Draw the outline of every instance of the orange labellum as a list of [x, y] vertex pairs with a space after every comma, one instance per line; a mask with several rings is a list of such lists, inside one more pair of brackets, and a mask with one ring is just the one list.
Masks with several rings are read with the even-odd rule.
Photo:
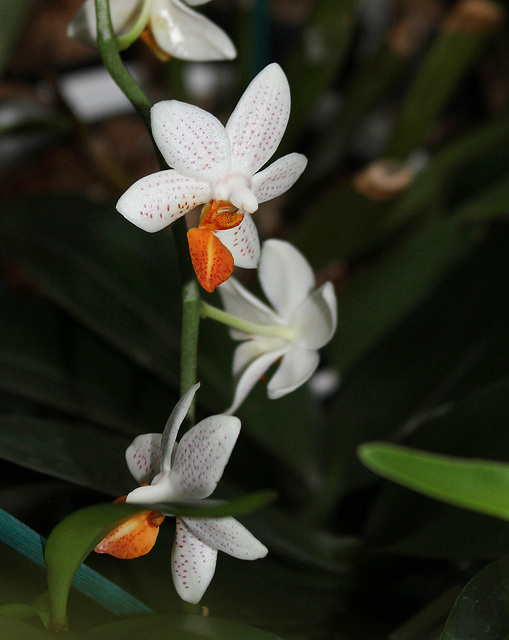
[[234, 207], [229, 201], [218, 201], [212, 200], [203, 207], [200, 217], [199, 226], [200, 229], [219, 230], [231, 229], [239, 225], [242, 221], [244, 214], [238, 213], [238, 208]]
[[[165, 518], [159, 511], [143, 511], [133, 516], [124, 522], [106, 536], [94, 549], [97, 553], [108, 554], [120, 559], [133, 559], [147, 554], [154, 547], [159, 531], [159, 527]], [[126, 501], [122, 498], [117, 501]]]
[[227, 280], [233, 272], [234, 262], [232, 254], [209, 229], [195, 228], [189, 230], [187, 235], [192, 263], [198, 280], [201, 286], [208, 292], [212, 292], [219, 285]]

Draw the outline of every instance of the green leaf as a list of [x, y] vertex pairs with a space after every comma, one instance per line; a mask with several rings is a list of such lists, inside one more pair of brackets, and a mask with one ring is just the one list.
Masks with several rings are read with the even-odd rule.
[[272, 502], [276, 499], [276, 493], [272, 491], [261, 491], [228, 501], [211, 499], [201, 500], [191, 500], [160, 503], [149, 505], [151, 509], [159, 511], [167, 515], [175, 515], [183, 517], [204, 518], [220, 518], [230, 516], [238, 516], [251, 513], [264, 507]]
[[0, 76], [2, 76], [8, 63], [11, 54], [24, 27], [25, 22], [32, 5], [33, 0], [17, 0], [13, 2], [9, 0], [0, 0], [0, 14], [2, 17], [2, 21], [0, 43]]
[[502, 560], [488, 565], [477, 574], [465, 587], [459, 596], [442, 633], [439, 640], [506, 640], [509, 636], [509, 610], [507, 603], [509, 596], [509, 560]]
[[[401, 107], [391, 140], [386, 150], [386, 155], [403, 159], [426, 139], [434, 122], [447, 105], [458, 84], [478, 56], [497, 23], [496, 20], [491, 25], [465, 29], [458, 19], [454, 27], [450, 26], [450, 16], [445, 19], [439, 32], [425, 58]], [[498, 25], [502, 20], [502, 11], [500, 11]], [[452, 8], [452, 13], [458, 12], [457, 6]]]
[[[46, 631], [33, 625], [11, 618], [0, 617], [0, 635], [4, 638], [10, 640], [46, 640], [50, 637]], [[65, 637], [73, 640], [76, 638], [81, 638], [81, 635], [71, 633]]]
[[120, 621], [112, 623], [88, 631], [87, 637], [109, 640], [124, 640], [128, 638], [135, 640], [145, 640], [149, 638], [153, 640], [199, 640], [203, 638], [209, 639], [226, 640], [277, 640], [278, 636], [271, 633], [230, 620], [224, 620], [214, 617], [205, 617], [197, 615], [168, 615]]
[[395, 445], [379, 443], [368, 443], [358, 448], [358, 454], [362, 462], [375, 473], [431, 497], [458, 506], [509, 520], [509, 505], [507, 498], [509, 491], [509, 465], [482, 460], [471, 460], [430, 453]]
[[180, 286], [172, 241], [164, 234], [145, 234], [124, 220], [115, 210], [113, 205], [99, 205], [81, 197], [66, 194], [57, 196], [21, 198], [0, 206], [0, 230], [3, 254], [20, 267], [50, 299], [139, 364], [164, 380], [178, 387], [180, 303]]
[[111, 503], [107, 504], [97, 505], [76, 511], [65, 519], [54, 528], [47, 541], [44, 555], [46, 564], [48, 586], [51, 598], [51, 620], [50, 625], [53, 630], [67, 629], [66, 607], [70, 588], [76, 573], [88, 555], [99, 542], [121, 523], [134, 514], [144, 510], [138, 506]]

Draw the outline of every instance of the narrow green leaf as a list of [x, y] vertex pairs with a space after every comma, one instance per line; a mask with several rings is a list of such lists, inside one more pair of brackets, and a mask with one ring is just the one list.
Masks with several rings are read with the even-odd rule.
[[20, 619], [24, 619], [31, 618], [39, 616], [38, 611], [33, 607], [29, 605], [23, 604], [10, 604], [6, 605], [0, 605], [0, 617], [6, 617]]
[[[454, 19], [452, 15], [445, 18], [440, 31], [432, 45], [404, 101], [385, 155], [404, 158], [425, 140], [434, 122], [447, 105], [457, 85], [479, 54], [495, 27], [503, 18], [502, 10], [497, 10], [496, 3], [492, 3], [494, 17], [492, 23], [482, 24], [482, 18], [479, 19], [479, 24], [465, 29], [460, 19]], [[450, 10], [454, 15], [463, 9], [458, 4]]]
[[182, 517], [209, 518], [220, 518], [230, 516], [238, 516], [247, 514], [260, 509], [273, 502], [276, 498], [277, 494], [272, 491], [261, 491], [228, 501], [216, 500], [212, 499], [202, 500], [191, 500], [176, 502], [159, 503], [149, 506], [153, 509], [168, 515], [177, 515]]
[[379, 443], [369, 443], [361, 446], [357, 451], [361, 460], [368, 468], [382, 476], [433, 498], [461, 507], [509, 520], [509, 465], [483, 460], [472, 460], [435, 454], [395, 445]]
[[[50, 637], [46, 631], [33, 625], [23, 622], [20, 620], [10, 618], [0, 617], [0, 637], [10, 640], [46, 640]], [[74, 640], [76, 638], [82, 638], [82, 636], [71, 633], [65, 636], [70, 640]]]

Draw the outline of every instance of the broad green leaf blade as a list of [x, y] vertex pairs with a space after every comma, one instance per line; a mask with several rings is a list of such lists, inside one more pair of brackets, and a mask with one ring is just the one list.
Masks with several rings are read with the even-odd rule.
[[150, 638], [154, 640], [198, 640], [202, 639], [235, 640], [276, 640], [280, 637], [269, 632], [252, 627], [230, 620], [225, 620], [214, 617], [205, 617], [197, 615], [166, 615], [120, 621], [98, 627], [89, 631], [86, 637], [108, 640], [124, 640], [128, 638], [135, 640], [144, 640]]
[[509, 494], [509, 465], [482, 460], [471, 460], [435, 454], [395, 445], [379, 443], [367, 443], [358, 448], [358, 454], [361, 460], [369, 469], [382, 476], [433, 498], [458, 506], [504, 519], [509, 521], [509, 504], [507, 498]]
[[3, 254], [22, 269], [28, 276], [49, 298], [140, 365], [171, 384], [178, 385], [179, 338], [178, 327], [180, 320], [180, 284], [172, 240], [164, 234], [146, 234], [125, 221], [116, 211], [113, 205], [98, 205], [81, 197], [68, 195], [25, 197], [2, 205], [0, 212], [0, 232]]
[[[42, 625], [37, 626], [11, 618], [0, 617], [0, 637], [10, 640], [47, 640], [51, 637], [46, 631], [41, 628]], [[82, 639], [82, 635], [70, 632], [65, 635], [69, 640]]]
[[66, 610], [69, 591], [75, 575], [82, 563], [97, 544], [117, 526], [134, 514], [144, 510], [138, 506], [111, 503], [93, 506], [74, 512], [55, 527], [48, 538], [44, 554], [47, 573], [48, 586], [51, 598], [51, 625], [54, 630], [61, 630], [67, 628]]
[[66, 422], [18, 415], [16, 416], [0, 416], [0, 457], [25, 467], [115, 496], [123, 495], [133, 485], [133, 481], [126, 467], [124, 453], [132, 440], [90, 423]]
[[509, 636], [509, 610], [507, 603], [509, 596], [509, 560], [503, 560], [490, 564], [479, 572], [465, 587], [458, 598], [454, 607], [450, 614], [442, 634], [439, 640], [506, 640]]

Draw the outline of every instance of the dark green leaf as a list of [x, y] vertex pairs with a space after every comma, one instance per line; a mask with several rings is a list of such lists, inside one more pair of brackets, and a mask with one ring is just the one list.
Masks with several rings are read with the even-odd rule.
[[465, 587], [459, 597], [448, 619], [440, 640], [506, 640], [509, 636], [509, 609], [507, 605], [509, 597], [509, 560], [503, 560], [489, 565], [479, 572]]

